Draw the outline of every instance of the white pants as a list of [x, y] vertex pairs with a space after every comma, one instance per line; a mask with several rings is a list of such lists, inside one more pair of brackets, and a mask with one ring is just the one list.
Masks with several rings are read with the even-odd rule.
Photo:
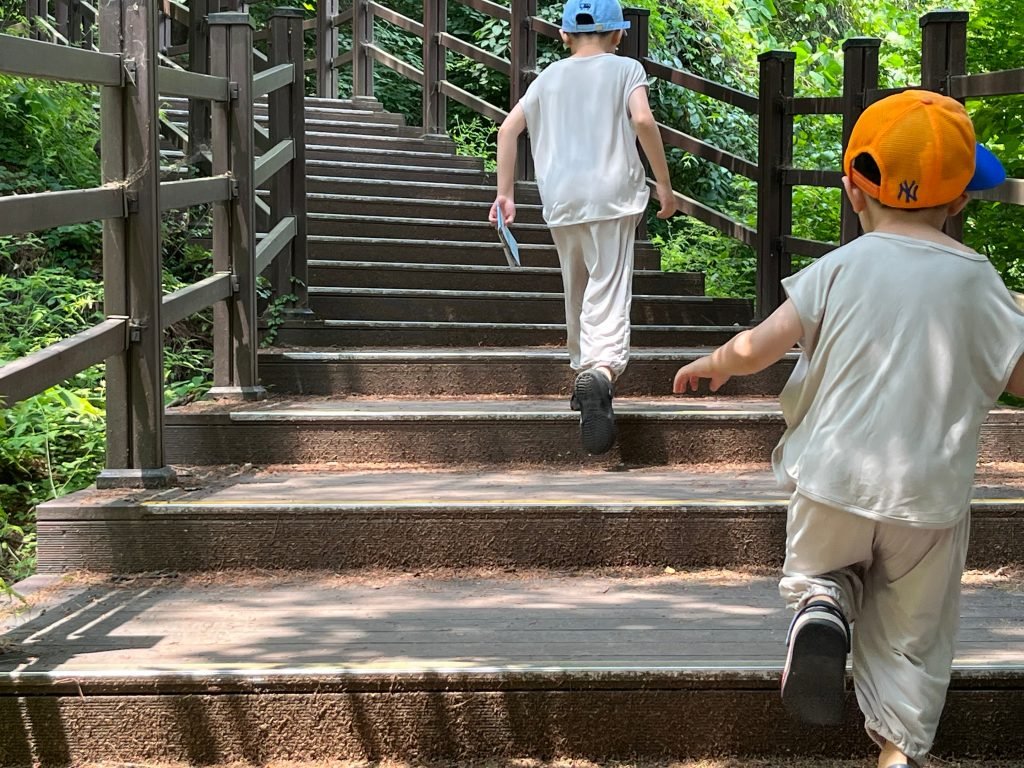
[[870, 736], [881, 746], [888, 739], [913, 760], [921, 764], [932, 746], [946, 697], [959, 621], [960, 584], [968, 546], [970, 514], [952, 528], [935, 529], [880, 522], [816, 502], [797, 493], [792, 497], [788, 512], [786, 558], [779, 592], [791, 607], [798, 608], [816, 595], [828, 595], [838, 602], [854, 626], [852, 660], [855, 692]]
[[577, 371], [607, 367], [616, 379], [628, 364], [630, 341], [630, 320], [635, 231], [639, 220], [639, 214], [615, 219], [552, 228], [551, 233], [559, 255], [564, 289], [568, 349], [572, 368]]

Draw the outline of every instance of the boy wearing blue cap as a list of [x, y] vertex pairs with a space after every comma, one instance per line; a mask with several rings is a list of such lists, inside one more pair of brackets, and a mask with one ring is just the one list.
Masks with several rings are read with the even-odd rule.
[[970, 119], [961, 103], [936, 93], [911, 89], [869, 105], [853, 129], [844, 155], [844, 189], [866, 233], [782, 282], [789, 299], [758, 327], [744, 332], [708, 356], [678, 370], [673, 389], [680, 393], [707, 377], [715, 391], [730, 377], [764, 370], [800, 342], [802, 356], [780, 398], [787, 429], [772, 457], [777, 480], [792, 493], [788, 512], [786, 555], [779, 592], [796, 613], [790, 628], [782, 688], [783, 705], [799, 719], [824, 725], [843, 721], [846, 656], [852, 648], [854, 690], [869, 734], [879, 746], [878, 768], [918, 768], [932, 747], [948, 688], [958, 626], [960, 586], [969, 537], [971, 497], [982, 421], [1002, 391], [1024, 394], [1024, 316], [988, 259], [944, 234], [943, 224], [966, 206], [968, 191], [995, 187], [1005, 179], [1000, 162], [977, 142]]
[[636, 145], [638, 137], [655, 175], [660, 218], [667, 218], [676, 211], [661, 135], [648, 105], [645, 68], [636, 60], [613, 55], [628, 25], [616, 0], [569, 0], [565, 5], [560, 35], [572, 55], [545, 68], [504, 121], [498, 133], [498, 190], [488, 218], [496, 225], [499, 205], [507, 223], [515, 218], [514, 179], [518, 136], [528, 128], [544, 216], [558, 252], [564, 286], [568, 348], [572, 369], [578, 372], [570, 405], [581, 413], [581, 440], [587, 453], [603, 454], [614, 445], [616, 431], [612, 403], [614, 382], [628, 364], [634, 235], [649, 200], [646, 176]]

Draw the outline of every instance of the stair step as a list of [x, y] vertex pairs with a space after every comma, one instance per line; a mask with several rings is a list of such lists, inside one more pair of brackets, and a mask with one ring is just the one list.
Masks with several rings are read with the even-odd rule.
[[[320, 260], [372, 261], [395, 263], [502, 266], [508, 264], [495, 234], [492, 242], [448, 241], [428, 241], [413, 239], [378, 237], [369, 238], [311, 235], [308, 239], [308, 258]], [[560, 264], [554, 244], [526, 244], [519, 247], [522, 266], [555, 268]], [[651, 244], [638, 244], [635, 250], [634, 264], [636, 269], [655, 270], [660, 268], [660, 254]]]
[[[494, 197], [486, 201], [462, 201], [438, 200], [422, 197], [375, 197], [359, 195], [311, 193], [307, 195], [307, 210], [311, 213], [325, 213], [367, 216], [397, 216], [428, 219], [445, 218], [460, 220], [486, 221]], [[540, 204], [517, 204], [516, 227], [520, 224], [544, 224]]]
[[[383, 111], [382, 103], [373, 98], [363, 97], [358, 97], [354, 99], [333, 99], [305, 96], [304, 101], [307, 112], [312, 109], [322, 109], [332, 111]], [[188, 110], [188, 98], [161, 96], [159, 100], [160, 104], [171, 110]], [[265, 109], [267, 104], [267, 97], [263, 96], [255, 101], [255, 107]]]
[[[342, 186], [335, 180], [339, 177], [361, 176], [376, 179], [389, 179], [401, 181], [413, 181], [437, 183], [481, 185], [485, 183], [485, 177], [482, 171], [470, 168], [440, 168], [395, 164], [344, 162], [340, 161], [316, 159], [307, 159], [306, 166], [308, 175], [333, 179], [329, 183], [332, 191], [337, 192]], [[310, 189], [307, 185], [307, 191], [326, 191], [322, 188]]]
[[[527, 322], [550, 323], [563, 322], [565, 317], [564, 300], [562, 293], [518, 293], [507, 291], [471, 291], [309, 287], [309, 306], [318, 317], [325, 319], [352, 319], [487, 322]], [[735, 299], [717, 299], [701, 296], [670, 296], [633, 294], [631, 316], [632, 322], [638, 324], [718, 325], [749, 324], [752, 316], [750, 301]]]
[[[438, 469], [342, 470], [250, 470], [210, 481], [182, 470], [181, 487], [167, 491], [115, 496], [84, 491], [39, 506], [39, 571], [47, 574], [83, 567], [95, 572], [198, 571], [232, 568], [357, 570], [465, 568], [503, 569], [640, 567], [709, 568], [781, 568], [784, 559], [787, 495], [780, 491], [767, 465], [748, 465], [712, 471], [682, 468], [617, 471], [514, 470], [456, 471]], [[1024, 565], [1024, 490], [1020, 486], [1024, 465], [982, 467], [975, 483], [968, 568], [997, 568]]]
[[[307, 107], [305, 114], [305, 132], [318, 131], [333, 133], [335, 129], [344, 130], [346, 126], [353, 124], [364, 124], [399, 126], [405, 126], [404, 117], [398, 114], [375, 110], [352, 108], [327, 110]], [[180, 127], [187, 130], [188, 112], [183, 106], [164, 110], [165, 117]], [[254, 109], [255, 122], [265, 127], [269, 121], [267, 105], [257, 105]]]
[[[496, 228], [483, 218], [473, 220], [412, 218], [407, 216], [367, 216], [359, 214], [310, 213], [307, 217], [310, 234], [370, 238], [396, 238], [429, 241], [497, 242]], [[511, 228], [518, 242], [525, 244], [552, 244], [550, 229], [544, 224], [517, 224]]]
[[[308, 263], [310, 285], [328, 287], [365, 287], [444, 290], [493, 290], [557, 292], [562, 290], [561, 270], [555, 267], [515, 268], [499, 265], [409, 264], [312, 259]], [[633, 291], [640, 294], [703, 295], [705, 278], [702, 273], [688, 272], [663, 272], [656, 270], [633, 270]]]
[[[568, 365], [568, 353], [562, 348], [474, 348], [456, 349], [442, 347], [414, 349], [367, 349], [355, 351], [274, 349], [260, 351], [259, 366], [261, 381], [274, 394], [349, 396], [451, 396], [470, 395], [569, 396], [574, 375]], [[632, 351], [629, 368], [616, 383], [616, 396], [654, 396], [670, 394], [672, 379], [678, 367], [708, 353], [710, 348], [696, 349], [639, 348]], [[797, 356], [793, 355], [757, 375], [732, 378], [717, 394], [766, 396], [779, 393], [791, 373]]]
[[[0, 746], [9, 764], [155, 761], [193, 765], [235, 760], [249, 765], [298, 760], [373, 760], [446, 761], [540, 757], [567, 752], [580, 759], [658, 759], [728, 754], [863, 758], [870, 749], [852, 690], [847, 693], [845, 722], [823, 734], [785, 716], [778, 692], [789, 612], [780, 602], [774, 577], [722, 572], [667, 575], [643, 572], [618, 575], [397, 575], [343, 579], [324, 573], [296, 573], [291, 578], [253, 574], [83, 582], [64, 586], [36, 576], [40, 594], [29, 612], [9, 624], [8, 637], [20, 644], [0, 658], [0, 694], [11, 704], [0, 709]], [[937, 755], [1014, 758], [1024, 754], [1024, 731], [1017, 727], [1024, 700], [1024, 673], [1011, 660], [1023, 654], [1019, 598], [991, 585], [966, 590], [952, 679], [936, 747]], [[40, 739], [40, 723], [58, 716], [60, 759], [55, 761], [53, 741]]]
[[306, 155], [307, 161], [316, 160], [349, 163], [376, 164], [392, 166], [417, 166], [436, 170], [461, 169], [483, 172], [483, 160], [477, 157], [461, 156], [450, 153], [419, 150], [400, 150], [392, 148], [371, 148], [342, 146], [320, 143], [321, 135], [307, 135]]
[[[523, 346], [564, 345], [566, 338], [565, 324], [472, 323], [404, 321], [320, 321], [309, 322], [287, 322], [277, 329], [276, 342], [290, 346], [335, 347], [376, 347], [383, 344], [395, 347], [440, 346], [456, 347], [473, 346]], [[631, 329], [631, 344], [634, 349], [644, 346], [708, 346], [722, 344], [741, 330], [741, 326], [662, 326], [640, 325]]]
[[[259, 403], [203, 403], [167, 410], [165, 433], [167, 462], [174, 464], [312, 464], [336, 461], [375, 464], [401, 462], [432, 465], [468, 464], [482, 466], [513, 464], [595, 466], [650, 466], [753, 462], [767, 462], [785, 427], [777, 399], [690, 397], [654, 399], [616, 399], [618, 438], [616, 447], [603, 457], [588, 458], [580, 447], [578, 414], [571, 411], [565, 399], [526, 399], [473, 397], [458, 399], [274, 399]], [[1024, 411], [999, 407], [990, 413], [981, 431], [979, 461], [1024, 461]]]
[[[485, 202], [489, 205], [495, 200], [496, 186], [478, 180], [474, 182], [448, 183], [352, 176], [345, 177], [316, 175], [315, 169], [307, 178], [307, 193], [334, 194], [341, 193], [352, 196], [418, 198], [429, 198], [439, 201], [452, 200]], [[521, 183], [516, 185], [516, 204], [539, 205], [541, 201], [535, 183]]]

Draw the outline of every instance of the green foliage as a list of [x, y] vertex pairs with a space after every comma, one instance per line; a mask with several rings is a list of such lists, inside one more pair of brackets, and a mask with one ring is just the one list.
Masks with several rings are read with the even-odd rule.
[[[970, 72], [986, 72], [1022, 66], [1021, 53], [1024, 48], [1024, 17], [1016, 0], [977, 0], [968, 29], [968, 64]], [[1010, 288], [1024, 292], [1024, 266], [1020, 259], [1021, 233], [1024, 229], [1024, 207], [973, 201], [968, 207], [965, 225], [965, 242], [986, 255], [1000, 272]], [[978, 137], [999, 156], [1010, 177], [1024, 178], [1024, 96], [1012, 96], [968, 102]]]
[[688, 271], [705, 273], [707, 295], [725, 297], [752, 296], [755, 289], [756, 257], [752, 249], [731, 238], [723, 237], [718, 230], [695, 219], [684, 217], [675, 217], [667, 223], [662, 234], [651, 235], [651, 242], [661, 250], [664, 271], [684, 272]]
[[449, 135], [456, 146], [456, 154], [484, 158], [485, 171], [492, 172], [496, 171], [496, 148], [497, 126], [479, 116], [475, 115], [467, 120], [456, 115], [450, 122]]
[[[35, 504], [89, 485], [103, 465], [105, 445], [105, 387], [103, 367], [97, 366], [75, 375], [71, 379], [32, 398], [0, 409], [0, 427], [5, 438], [0, 442], [0, 591], [33, 571], [35, 557]], [[0, 237], [0, 363], [16, 359], [81, 331], [102, 320], [101, 228], [98, 222], [57, 228], [19, 237]], [[99, 125], [94, 92], [79, 86], [0, 76], [0, 195], [98, 186], [100, 180], [98, 155]], [[209, 312], [173, 326], [166, 334], [165, 371], [167, 400], [194, 395], [209, 386], [211, 317]], [[171, 291], [210, 275], [210, 253], [194, 244], [195, 238], [209, 235], [209, 212], [201, 209], [167, 216], [164, 223], [164, 290]]]

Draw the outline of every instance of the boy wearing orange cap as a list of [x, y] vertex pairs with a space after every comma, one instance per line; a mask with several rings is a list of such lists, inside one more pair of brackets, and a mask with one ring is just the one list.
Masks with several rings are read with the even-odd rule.
[[843, 186], [866, 234], [783, 281], [788, 300], [764, 322], [676, 373], [673, 391], [682, 392], [707, 377], [715, 391], [731, 376], [755, 373], [775, 363], [798, 342], [803, 354], [780, 398], [788, 429], [772, 455], [776, 478], [792, 493], [787, 522], [787, 552], [779, 592], [797, 612], [790, 629], [781, 696], [788, 711], [806, 721], [823, 725], [842, 721], [846, 655], [852, 648], [854, 688], [870, 735], [880, 745], [879, 768], [919, 767], [932, 745], [948, 687], [959, 615], [960, 583], [968, 545], [970, 500], [982, 420], [1001, 392], [1024, 393], [1024, 316], [988, 259], [942, 233], [946, 219], [964, 209], [968, 191], [998, 186], [1005, 177], [998, 160], [976, 142], [972, 123], [960, 103], [935, 93], [912, 90], [875, 102], [858, 119], [845, 153]]

